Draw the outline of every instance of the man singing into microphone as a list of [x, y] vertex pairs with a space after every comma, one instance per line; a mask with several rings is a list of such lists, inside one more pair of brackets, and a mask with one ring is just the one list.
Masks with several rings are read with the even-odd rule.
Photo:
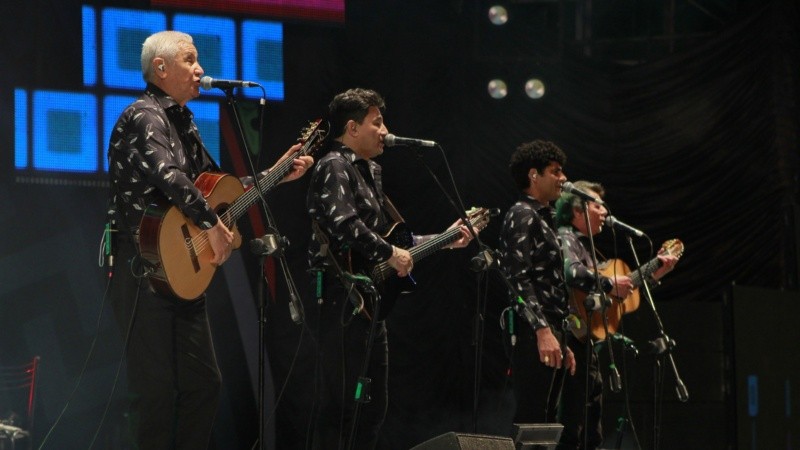
[[[131, 401], [131, 433], [139, 449], [204, 449], [208, 447], [219, 396], [220, 375], [212, 343], [206, 310], [205, 295], [190, 301], [155, 293], [149, 286], [139, 253], [140, 222], [147, 208], [156, 201], [165, 201], [176, 207], [200, 229], [205, 231], [209, 244], [197, 257], [214, 265], [223, 264], [231, 254], [233, 234], [210, 206], [194, 182], [203, 171], [220, 171], [207, 152], [186, 102], [199, 96], [200, 77], [204, 74], [191, 35], [174, 31], [163, 31], [149, 36], [142, 45], [141, 60], [143, 78], [147, 84], [143, 94], [123, 111], [113, 129], [108, 150], [110, 183], [109, 220], [114, 226], [114, 254], [118, 269], [114, 273], [110, 294], [115, 316], [126, 343], [128, 384]], [[297, 179], [313, 162], [309, 156], [294, 159], [293, 170], [284, 180]], [[290, 149], [282, 158], [289, 157], [300, 148], [299, 144]]]
[[[517, 409], [514, 418], [514, 423], [552, 423], [556, 421], [557, 402], [564, 370], [574, 374], [575, 360], [572, 351], [563, 344], [564, 324], [568, 311], [567, 291], [564, 281], [563, 260], [553, 220], [553, 210], [550, 203], [558, 199], [566, 177], [563, 171], [566, 157], [562, 150], [551, 141], [535, 140], [519, 146], [511, 156], [510, 169], [513, 180], [521, 193], [520, 199], [507, 211], [502, 227], [499, 244], [499, 262], [509, 279], [527, 312], [517, 315], [522, 320], [526, 316], [528, 323], [517, 328], [517, 342], [512, 351], [513, 383]], [[517, 307], [517, 312], [521, 312], [516, 297], [511, 300]]]
[[[382, 190], [381, 166], [371, 160], [382, 153], [388, 131], [383, 118], [384, 101], [378, 93], [364, 89], [352, 89], [335, 96], [329, 106], [329, 118], [334, 139], [329, 152], [321, 157], [313, 173], [307, 198], [308, 211], [315, 225], [315, 235], [309, 250], [312, 268], [323, 272], [322, 283], [323, 303], [319, 338], [322, 382], [314, 448], [323, 449], [352, 448], [367, 450], [375, 447], [388, 404], [387, 378], [388, 364], [388, 344], [384, 321], [377, 322], [365, 376], [370, 379], [369, 402], [360, 404], [359, 415], [354, 418], [356, 394], [366, 387], [356, 383], [365, 361], [371, 321], [362, 314], [352, 314], [354, 308], [349, 298], [347, 281], [339, 270], [352, 270], [350, 265], [355, 259], [373, 263], [387, 262], [402, 277], [408, 276], [415, 264], [409, 252], [391, 244], [382, 237], [392, 223], [398, 221], [398, 214]], [[451, 247], [465, 247], [471, 238], [467, 229], [462, 225], [460, 238]], [[415, 245], [427, 237], [413, 236]]]
[[[605, 293], [622, 299], [629, 295], [633, 286], [631, 279], [624, 274], [600, 275], [599, 280], [595, 279], [594, 265], [589, 238], [601, 232], [607, 213], [606, 208], [600, 203], [605, 192], [599, 183], [576, 181], [574, 185], [578, 193], [563, 192], [556, 203], [556, 219], [564, 257], [564, 270], [568, 287], [587, 293], [595, 291], [598, 282]], [[591, 348], [594, 344], [590, 338], [589, 363], [587, 367], [586, 342], [580, 340], [572, 333], [567, 334], [567, 344], [575, 355], [577, 368], [575, 377], [569, 377], [564, 383], [561, 404], [561, 421], [564, 426], [558, 449], [595, 449], [602, 443], [602, 401], [603, 383], [596, 353]], [[673, 268], [677, 258], [673, 256], [658, 255], [663, 264], [652, 276], [658, 280]], [[584, 193], [597, 201], [588, 201], [588, 229], [586, 215], [584, 211]], [[578, 329], [586, 332], [587, 324], [583, 321]], [[584, 416], [589, 420], [584, 431]], [[589, 379], [587, 384], [587, 370]]]

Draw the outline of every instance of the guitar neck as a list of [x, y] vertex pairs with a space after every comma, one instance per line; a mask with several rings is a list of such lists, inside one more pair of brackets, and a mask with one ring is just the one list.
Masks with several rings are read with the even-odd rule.
[[632, 282], [633, 286], [637, 288], [643, 285], [642, 277], [649, 277], [653, 273], [660, 267], [661, 263], [658, 258], [654, 258], [654, 259], [643, 265], [637, 270], [632, 271], [628, 276], [629, 276]]
[[[426, 257], [434, 253], [440, 249], [456, 241], [461, 236], [461, 231], [457, 227], [444, 232], [425, 242], [410, 248], [409, 251], [414, 262], [417, 262]], [[393, 269], [387, 262], [383, 262], [376, 265], [372, 272], [373, 280], [377, 282], [385, 280], [390, 274]]]
[[313, 147], [313, 142], [309, 139], [295, 155], [284, 160], [262, 177], [260, 178], [256, 186], [248, 190], [244, 193], [232, 203], [226, 212], [225, 224], [229, 227], [238, 221], [251, 206], [257, 202], [273, 188], [291, 171], [294, 159], [298, 157], [307, 155]]

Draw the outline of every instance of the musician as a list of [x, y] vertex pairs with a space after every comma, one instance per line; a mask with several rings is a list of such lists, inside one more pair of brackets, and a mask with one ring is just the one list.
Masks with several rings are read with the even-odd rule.
[[[347, 289], [337, 268], [350, 271], [351, 260], [359, 259], [372, 263], [387, 262], [401, 278], [408, 276], [413, 268], [414, 262], [408, 250], [389, 244], [381, 234], [400, 216], [382, 190], [381, 166], [372, 159], [383, 152], [385, 135], [389, 134], [382, 114], [385, 107], [383, 97], [371, 90], [356, 88], [336, 95], [328, 107], [333, 141], [329, 152], [321, 157], [313, 173], [307, 198], [308, 211], [317, 228], [309, 250], [312, 269], [324, 271], [322, 291], [324, 299], [322, 310], [319, 341], [322, 384], [314, 447], [320, 449], [342, 448], [349, 444], [357, 450], [375, 448], [388, 403], [387, 379], [388, 367], [388, 344], [385, 322], [375, 320], [376, 327], [366, 374], [371, 380], [369, 387], [370, 402], [361, 404], [358, 416], [354, 418], [356, 382], [364, 363], [372, 321], [361, 314], [354, 315]], [[461, 236], [451, 247], [465, 247], [471, 238], [465, 226], [461, 225]], [[430, 237], [413, 236], [414, 245]], [[321, 241], [329, 241], [329, 245], [320, 245]], [[355, 424], [356, 434], [350, 434]]]
[[[193, 182], [202, 172], [219, 170], [206, 151], [190, 111], [186, 106], [188, 101], [199, 96], [200, 77], [204, 74], [191, 36], [177, 31], [163, 31], [149, 36], [143, 43], [141, 54], [142, 71], [146, 86], [143, 94], [123, 111], [113, 130], [108, 151], [111, 188], [108, 215], [115, 229], [114, 254], [118, 268], [113, 277], [111, 296], [116, 319], [125, 338], [131, 409], [131, 434], [141, 449], [207, 449], [217, 407], [220, 385], [220, 375], [215, 356], [206, 312], [205, 295], [192, 302], [156, 294], [149, 286], [137, 247], [140, 221], [147, 206], [159, 199], [167, 199], [195, 224], [207, 232], [210, 248], [205, 256], [215, 265], [223, 264], [230, 256], [233, 234], [211, 208]], [[283, 181], [299, 178], [313, 162], [310, 157], [301, 157], [294, 160], [292, 171]], [[299, 144], [289, 149], [283, 158], [288, 157], [300, 148]]]
[[[562, 406], [560, 419], [564, 427], [558, 449], [595, 449], [602, 443], [602, 402], [603, 382], [592, 340], [589, 340], [589, 362], [587, 367], [586, 343], [581, 341], [572, 333], [567, 333], [568, 346], [576, 356], [577, 376], [568, 378], [564, 383], [561, 402]], [[589, 236], [600, 233], [607, 214], [606, 208], [598, 202], [591, 201], [587, 204], [589, 228], [587, 226], [583, 200], [575, 195], [563, 192], [556, 203], [556, 219], [564, 257], [564, 269], [568, 287], [588, 293], [596, 291], [597, 281], [593, 267]], [[606, 294], [623, 299], [629, 295], [634, 286], [630, 278], [624, 274], [612, 274], [611, 276], [599, 275], [599, 284]], [[574, 186], [599, 200], [606, 194], [601, 184], [587, 181], [575, 181]], [[657, 281], [673, 268], [677, 258], [670, 255], [658, 255], [664, 265], [652, 274]], [[584, 413], [588, 413], [588, 429], [584, 431]], [[587, 323], [581, 323], [580, 329], [587, 330]], [[588, 441], [583, 443], [584, 433]], [[587, 385], [587, 370], [590, 381]]]
[[[567, 155], [556, 145], [549, 141], [536, 140], [521, 144], [511, 156], [510, 169], [512, 177], [521, 194], [520, 199], [507, 212], [501, 230], [499, 245], [499, 263], [516, 291], [512, 298], [518, 318], [526, 324], [517, 326], [517, 342], [512, 351], [513, 383], [516, 404], [515, 423], [555, 423], [560, 385], [566, 371], [574, 375], [575, 361], [572, 351], [563, 344], [565, 320], [568, 312], [567, 291], [564, 281], [563, 260], [553, 218], [551, 203], [559, 198], [561, 186], [567, 179], [563, 171]], [[516, 304], [516, 294], [521, 298], [522, 304]]]

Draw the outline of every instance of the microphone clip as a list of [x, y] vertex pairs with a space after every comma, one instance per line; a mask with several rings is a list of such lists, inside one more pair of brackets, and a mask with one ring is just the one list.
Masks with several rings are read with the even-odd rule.
[[488, 270], [492, 268], [496, 265], [496, 258], [493, 251], [487, 247], [479, 251], [479, 253], [471, 259], [470, 263], [470, 267], [472, 271], [476, 272], [480, 272]]
[[288, 238], [281, 236], [273, 227], [268, 227], [266, 234], [259, 238], [255, 238], [250, 241], [250, 246], [251, 252], [258, 256], [272, 256], [279, 257], [283, 255], [284, 249], [290, 245]]

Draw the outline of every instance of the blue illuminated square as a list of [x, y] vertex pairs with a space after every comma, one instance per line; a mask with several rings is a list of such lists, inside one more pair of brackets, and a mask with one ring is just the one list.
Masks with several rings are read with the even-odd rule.
[[133, 95], [131, 96], [108, 96], [104, 98], [102, 107], [103, 113], [102, 124], [103, 122], [103, 134], [101, 138], [101, 159], [103, 162], [103, 167], [104, 171], [108, 172], [108, 165], [107, 150], [113, 128], [122, 112], [138, 97]]
[[198, 128], [202, 140], [212, 158], [220, 165], [220, 151], [221, 147], [220, 128], [220, 104], [213, 101], [193, 101], [187, 105], [194, 115], [194, 120]]
[[[237, 79], [236, 69], [238, 60], [236, 42], [236, 29], [235, 22], [231, 19], [227, 18], [181, 14], [176, 14], [173, 19], [173, 25], [174, 29], [190, 34], [198, 51], [199, 61], [204, 70], [205, 74], [213, 78], [230, 79]], [[216, 96], [224, 96], [224, 91], [217, 89], [211, 89], [206, 93]]]
[[83, 78], [84, 86], [89, 87], [94, 86], [97, 82], [97, 53], [96, 30], [96, 14], [94, 9], [89, 6], [82, 6], [82, 32], [83, 50], [82, 54], [83, 58]]
[[28, 153], [29, 145], [28, 122], [28, 98], [27, 91], [23, 89], [15, 89], [15, 110], [14, 114], [15, 118], [15, 167], [19, 169], [24, 169], [28, 167]]
[[[246, 20], [242, 22], [242, 56], [241, 66], [243, 79], [258, 82], [266, 89], [268, 99], [275, 100], [284, 100], [283, 63], [283, 28], [281, 23]], [[245, 90], [245, 95], [252, 98], [259, 98], [259, 92], [252, 89]]]
[[163, 12], [107, 8], [102, 11], [102, 40], [103, 58], [102, 62], [103, 84], [108, 87], [141, 90], [145, 84], [143, 80], [140, 61], [142, 44], [149, 35], [166, 29], [166, 16]]
[[33, 91], [33, 169], [40, 170], [75, 172], [95, 172], [98, 166], [97, 117], [97, 102], [94, 95], [85, 93], [46, 91]]

